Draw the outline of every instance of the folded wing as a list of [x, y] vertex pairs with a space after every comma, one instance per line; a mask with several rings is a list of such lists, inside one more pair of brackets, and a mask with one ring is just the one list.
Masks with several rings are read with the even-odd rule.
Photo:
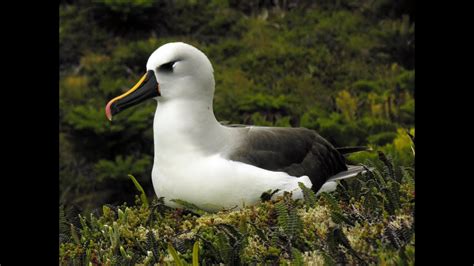
[[338, 174], [343, 178], [348, 175], [340, 174], [348, 170], [343, 156], [327, 141], [316, 132], [305, 128], [254, 127], [239, 127], [243, 141], [240, 146], [230, 153], [229, 159], [253, 165], [271, 171], [283, 171], [290, 175], [299, 177], [304, 175], [308, 176], [313, 184], [312, 190], [318, 191], [324, 183], [332, 177]]

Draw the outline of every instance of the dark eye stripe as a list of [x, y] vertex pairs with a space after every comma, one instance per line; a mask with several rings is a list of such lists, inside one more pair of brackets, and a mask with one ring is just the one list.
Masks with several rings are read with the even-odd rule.
[[168, 72], [173, 72], [173, 66], [175, 62], [176, 64], [176, 61], [171, 61], [171, 62], [160, 65], [158, 68], [159, 71]]

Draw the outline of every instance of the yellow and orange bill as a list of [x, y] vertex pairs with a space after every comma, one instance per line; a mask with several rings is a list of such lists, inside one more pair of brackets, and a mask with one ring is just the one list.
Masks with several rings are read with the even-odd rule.
[[152, 70], [149, 70], [133, 87], [126, 92], [114, 98], [107, 103], [105, 110], [106, 116], [109, 121], [112, 121], [112, 116], [130, 107], [140, 103], [148, 99], [156, 97], [161, 95], [159, 89], [159, 85], [156, 79], [155, 74]]

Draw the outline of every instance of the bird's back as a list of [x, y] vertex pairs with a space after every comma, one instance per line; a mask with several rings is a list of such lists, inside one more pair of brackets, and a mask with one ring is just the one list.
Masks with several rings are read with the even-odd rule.
[[313, 190], [317, 191], [330, 177], [347, 170], [344, 158], [333, 146], [316, 132], [305, 128], [258, 127], [253, 126], [240, 128], [242, 137], [241, 145], [237, 148], [229, 155], [229, 159], [253, 165], [271, 171], [280, 171], [285, 172], [292, 176], [308, 176], [313, 184]]

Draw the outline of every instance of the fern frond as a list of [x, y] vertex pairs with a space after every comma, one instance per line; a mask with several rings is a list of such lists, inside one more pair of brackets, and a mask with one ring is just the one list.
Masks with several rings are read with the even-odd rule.
[[235, 242], [240, 240], [244, 237], [243, 236], [237, 228], [232, 225], [228, 224], [217, 224], [216, 226], [223, 232], [227, 234], [232, 243], [230, 244], [233, 246]]
[[317, 201], [316, 194], [311, 189], [306, 187], [302, 182], [298, 182], [298, 184], [301, 189], [303, 193], [304, 200], [307, 205], [308, 206], [312, 208], [316, 206]]
[[332, 219], [334, 223], [339, 224], [344, 222], [345, 223], [349, 225], [354, 226], [355, 224], [348, 218], [342, 213], [337, 211], [332, 211], [331, 214], [331, 219]]
[[229, 262], [231, 257], [232, 246], [231, 246], [229, 242], [230, 242], [229, 237], [224, 233], [220, 231], [216, 234], [217, 238], [217, 239], [215, 243], [216, 245], [216, 249], [219, 253], [220, 259], [224, 262]]
[[288, 226], [288, 221], [289, 219], [288, 214], [288, 210], [286, 204], [282, 201], [275, 203], [275, 207], [274, 205], [277, 215], [277, 222], [278, 226], [284, 229], [285, 228]]
[[228, 224], [218, 224], [217, 226], [221, 232], [225, 233], [227, 237], [228, 244], [229, 248], [227, 251], [226, 258], [226, 262], [232, 264], [239, 265], [240, 263], [240, 257], [238, 253], [242, 245], [243, 240], [245, 236], [241, 234], [237, 228], [232, 225]]
[[394, 246], [394, 247], [398, 249], [402, 247], [402, 241], [401, 241], [397, 232], [397, 228], [390, 224], [389, 223], [385, 229], [384, 233], [387, 238], [388, 239], [390, 244]]
[[185, 244], [185, 240], [176, 237], [172, 239], [172, 242], [173, 246], [178, 252], [182, 254], [186, 252], [187, 248]]
[[389, 176], [394, 180], [396, 180], [393, 164], [391, 158], [390, 158], [383, 153], [382, 151], [378, 151], [378, 156], [380, 161], [382, 161], [386, 168]]
[[153, 255], [153, 259], [154, 263], [158, 263], [159, 255], [158, 249], [158, 245], [154, 235], [152, 231], [151, 230], [147, 232], [146, 237], [146, 244], [147, 250], [149, 250], [151, 251]]
[[304, 261], [302, 253], [296, 248], [292, 248], [291, 251], [292, 251], [291, 253], [293, 258], [291, 262], [291, 265], [299, 266], [303, 266], [304, 265]]
[[329, 206], [331, 210], [340, 212], [341, 210], [338, 202], [334, 196], [326, 192], [324, 192], [320, 194], [321, 196], [324, 200]]
[[291, 208], [288, 212], [288, 221], [285, 231], [290, 238], [294, 238], [298, 232], [302, 229], [302, 222], [300, 218], [297, 214], [297, 212], [295, 208]]
[[59, 237], [60, 243], [67, 242], [69, 239], [71, 235], [70, 227], [65, 215], [64, 207], [62, 204], [59, 208]]

